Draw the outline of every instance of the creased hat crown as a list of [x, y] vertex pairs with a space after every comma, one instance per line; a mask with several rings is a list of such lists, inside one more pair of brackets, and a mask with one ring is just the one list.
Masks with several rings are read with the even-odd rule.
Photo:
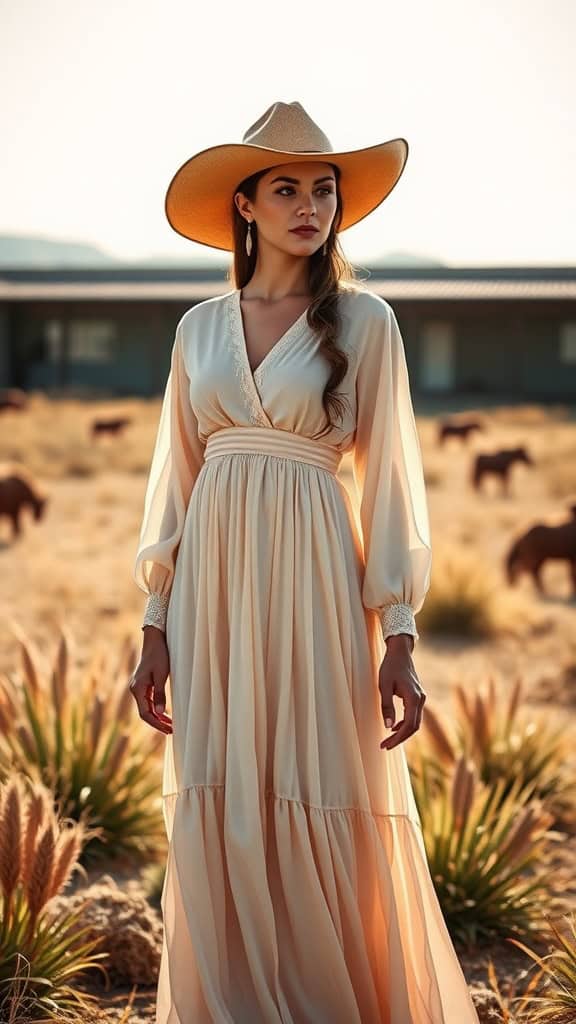
[[279, 101], [271, 105], [254, 124], [247, 129], [242, 138], [243, 143], [275, 149], [284, 152], [306, 153], [308, 152], [325, 153], [333, 152], [332, 144], [325, 134], [307, 113], [299, 102], [284, 103]]

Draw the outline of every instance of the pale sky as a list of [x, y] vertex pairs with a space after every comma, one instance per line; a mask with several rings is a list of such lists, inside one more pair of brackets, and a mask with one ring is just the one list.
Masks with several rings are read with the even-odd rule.
[[576, 3], [572, 0], [403, 0], [399, 3], [365, 0], [343, 5], [336, 0], [251, 0], [233, 5], [225, 0], [0, 0], [0, 102], [2, 153], [0, 161], [0, 233], [29, 233], [98, 245], [123, 260], [156, 254], [226, 258], [224, 254], [181, 238], [169, 225], [164, 214], [164, 193], [175, 170], [194, 153], [211, 145], [241, 141], [242, 134], [273, 102], [298, 100], [329, 137], [335, 150], [361, 148], [403, 135], [411, 147], [405, 171], [389, 198], [366, 219], [340, 236], [349, 258], [368, 262], [392, 251], [414, 253], [451, 264], [576, 264]]

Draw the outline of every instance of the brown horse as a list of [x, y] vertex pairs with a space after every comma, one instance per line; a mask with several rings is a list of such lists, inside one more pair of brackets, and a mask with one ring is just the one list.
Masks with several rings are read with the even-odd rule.
[[562, 560], [568, 563], [574, 595], [576, 598], [576, 504], [569, 507], [572, 515], [566, 522], [556, 525], [536, 524], [514, 542], [510, 549], [506, 559], [506, 569], [508, 581], [512, 586], [522, 572], [530, 573], [537, 589], [543, 596], [545, 592], [541, 577], [541, 568], [547, 560]]
[[460, 421], [441, 420], [438, 425], [438, 445], [442, 446], [447, 438], [454, 436], [459, 438], [466, 443], [469, 435], [475, 432], [484, 432], [485, 428], [484, 424], [476, 420]]
[[106, 434], [111, 435], [116, 435], [125, 429], [132, 421], [130, 417], [119, 417], [115, 418], [101, 418], [93, 420], [91, 424], [91, 433], [92, 437]]
[[511, 468], [515, 463], [523, 463], [529, 466], [533, 466], [534, 462], [523, 446], [513, 449], [503, 450], [493, 453], [480, 453], [476, 455], [473, 465], [471, 480], [472, 485], [476, 491], [480, 492], [483, 477], [491, 475], [500, 478], [503, 493], [509, 496], [509, 476]]
[[5, 389], [0, 389], [0, 413], [10, 410], [21, 412], [26, 409], [28, 402], [28, 397], [23, 390], [16, 388], [9, 388]]
[[35, 521], [42, 519], [48, 499], [47, 495], [39, 488], [25, 471], [15, 468], [3, 467], [0, 471], [0, 517], [5, 516], [12, 521], [12, 539], [21, 535], [20, 515], [24, 507], [30, 507]]

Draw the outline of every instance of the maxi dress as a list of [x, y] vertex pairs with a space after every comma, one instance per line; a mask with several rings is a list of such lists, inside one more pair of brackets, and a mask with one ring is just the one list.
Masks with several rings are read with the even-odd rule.
[[[319, 440], [311, 437], [327, 424], [321, 398], [330, 371], [304, 310], [253, 372], [248, 360], [238, 288], [188, 308], [178, 321], [147, 486], [133, 578], [148, 596], [144, 620], [165, 630], [170, 666], [167, 694], [174, 727], [165, 744], [161, 801], [169, 844], [162, 898], [164, 936], [157, 995], [156, 1024], [477, 1024], [478, 1019], [433, 887], [403, 744], [388, 751], [379, 747], [386, 735], [377, 678], [388, 634], [408, 632], [418, 639], [414, 615], [421, 608], [430, 582], [431, 546], [423, 470], [402, 338], [392, 306], [360, 284], [340, 286], [341, 345], [350, 362], [338, 393], [347, 396], [343, 419]], [[337, 474], [343, 454], [351, 453], [356, 505]]]

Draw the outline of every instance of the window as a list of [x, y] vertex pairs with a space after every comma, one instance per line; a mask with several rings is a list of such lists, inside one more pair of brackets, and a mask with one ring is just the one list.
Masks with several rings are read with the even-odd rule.
[[449, 390], [454, 386], [455, 378], [455, 349], [454, 328], [450, 322], [438, 321], [428, 321], [423, 324], [421, 329], [422, 349], [422, 362], [420, 368], [420, 378], [419, 382], [422, 388], [431, 391], [438, 391]]
[[69, 357], [71, 361], [84, 362], [110, 362], [113, 357], [113, 344], [116, 338], [116, 325], [113, 321], [93, 320], [75, 320], [70, 322], [69, 329]]
[[576, 322], [566, 322], [560, 326], [560, 362], [576, 364]]
[[45, 321], [43, 327], [44, 352], [46, 360], [51, 363], [59, 363], [62, 355], [63, 326], [62, 321], [53, 319]]

